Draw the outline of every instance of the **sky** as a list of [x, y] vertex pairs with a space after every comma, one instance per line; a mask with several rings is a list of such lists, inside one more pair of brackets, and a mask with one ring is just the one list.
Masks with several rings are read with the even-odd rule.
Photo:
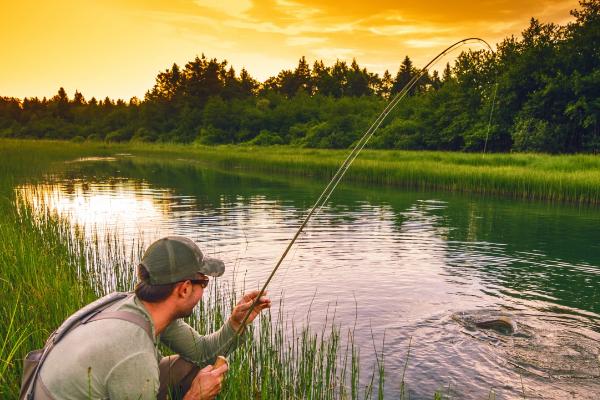
[[209, 58], [226, 59], [238, 73], [244, 66], [254, 78], [262, 81], [284, 69], [294, 69], [302, 55], [307, 61], [322, 60], [329, 66], [338, 59], [351, 62], [354, 57], [361, 67], [380, 74], [387, 69], [394, 75], [407, 54], [417, 66], [422, 66], [450, 44], [466, 37], [481, 37], [493, 46], [510, 35], [520, 36], [532, 16], [542, 21], [563, 24], [573, 19], [568, 12], [578, 6], [577, 0], [547, 0], [413, 1], [391, 0], [352, 1], [328, 0], [26, 0], [18, 1], [0, 0], [0, 96], [19, 97], [52, 97], [62, 85], [71, 98], [76, 89], [87, 98], [141, 98], [153, 85], [157, 74], [176, 63], [181, 66], [203, 53]]

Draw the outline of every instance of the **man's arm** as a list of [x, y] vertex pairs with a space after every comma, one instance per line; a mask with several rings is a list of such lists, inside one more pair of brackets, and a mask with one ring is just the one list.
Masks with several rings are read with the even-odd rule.
[[218, 355], [227, 355], [233, 351], [237, 346], [238, 339], [236, 333], [229, 321], [219, 330], [211, 334], [202, 337], [196, 330], [179, 318], [171, 323], [160, 336], [160, 340], [174, 352], [202, 367], [213, 363]]
[[[240, 338], [237, 333], [243, 334], [244, 329], [240, 329], [243, 318], [258, 295], [260, 291], [253, 291], [244, 295], [233, 310], [231, 316], [222, 328], [211, 334], [204, 336], [200, 336], [197, 331], [180, 319], [172, 322], [160, 336], [162, 342], [178, 354], [202, 367], [213, 363], [218, 355], [227, 356], [238, 346]], [[262, 310], [270, 307], [271, 303], [269, 299], [263, 296], [247, 319], [246, 324], [251, 323]]]

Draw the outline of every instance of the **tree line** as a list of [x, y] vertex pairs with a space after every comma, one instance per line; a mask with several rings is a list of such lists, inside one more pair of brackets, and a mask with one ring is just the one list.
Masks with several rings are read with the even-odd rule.
[[[389, 101], [420, 71], [406, 55], [394, 76], [387, 71], [381, 75], [369, 72], [354, 60], [350, 63], [339, 60], [329, 67], [319, 60], [311, 64], [302, 56], [294, 69], [284, 70], [263, 82], [258, 82], [243, 68], [239, 74], [224, 60], [210, 59], [202, 55], [182, 66], [176, 64], [157, 75], [155, 83], [142, 99], [132, 98], [128, 101], [92, 98], [88, 100], [77, 90], [71, 99], [62, 87], [52, 99], [0, 97], [0, 137], [152, 142], [159, 141], [212, 144], [243, 143], [258, 145], [290, 144], [307, 147], [345, 148], [355, 142]], [[471, 151], [528, 151], [562, 153], [600, 152], [600, 0], [582, 0], [578, 9], [572, 11], [573, 21], [565, 25], [542, 23], [534, 17], [519, 38], [511, 36], [499, 43], [495, 52], [484, 50], [463, 52], [439, 74], [436, 70], [426, 72], [385, 122], [369, 144], [372, 148]]]

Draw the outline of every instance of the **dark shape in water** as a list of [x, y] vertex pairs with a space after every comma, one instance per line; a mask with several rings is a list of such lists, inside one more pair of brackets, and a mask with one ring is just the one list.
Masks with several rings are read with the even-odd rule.
[[517, 325], [515, 321], [510, 317], [506, 316], [496, 316], [498, 317], [493, 317], [474, 322], [474, 325], [479, 328], [486, 329], [490, 329], [494, 330], [499, 333], [507, 335], [511, 335], [517, 332]]
[[491, 329], [498, 333], [505, 335], [513, 335], [517, 334], [517, 324], [513, 317], [494, 310], [479, 310], [475, 311], [468, 311], [456, 313], [452, 315], [452, 319], [458, 322], [469, 330], [484, 329]]

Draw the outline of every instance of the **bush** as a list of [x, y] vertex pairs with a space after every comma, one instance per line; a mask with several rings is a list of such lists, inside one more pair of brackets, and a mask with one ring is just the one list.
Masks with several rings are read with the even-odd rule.
[[123, 128], [109, 132], [104, 139], [108, 142], [123, 142], [129, 140], [129, 137]]
[[560, 126], [553, 129], [553, 127], [547, 121], [531, 117], [527, 118], [516, 117], [512, 135], [513, 139], [513, 150], [517, 151], [532, 152], [546, 152], [555, 153], [560, 151], [563, 146], [561, 142]]
[[141, 142], [152, 142], [156, 141], [157, 137], [156, 133], [146, 128], [142, 127], [136, 130], [132, 138], [131, 139], [132, 141]]
[[369, 147], [381, 149], [423, 149], [424, 145], [423, 141], [422, 128], [420, 124], [413, 120], [408, 120], [400, 118], [396, 118], [390, 123], [379, 130], [372, 138], [369, 143]]
[[97, 133], [93, 133], [89, 135], [88, 134], [87, 139], [89, 141], [101, 141], [104, 139], [103, 136]]
[[199, 134], [196, 138], [195, 142], [202, 144], [208, 145], [221, 144], [225, 142], [225, 138], [227, 137], [227, 133], [211, 125], [207, 127], [201, 128]]
[[283, 139], [279, 136], [273, 133], [266, 130], [262, 130], [256, 137], [249, 142], [250, 144], [255, 145], [265, 146], [272, 145], [279, 145], [284, 143]]

